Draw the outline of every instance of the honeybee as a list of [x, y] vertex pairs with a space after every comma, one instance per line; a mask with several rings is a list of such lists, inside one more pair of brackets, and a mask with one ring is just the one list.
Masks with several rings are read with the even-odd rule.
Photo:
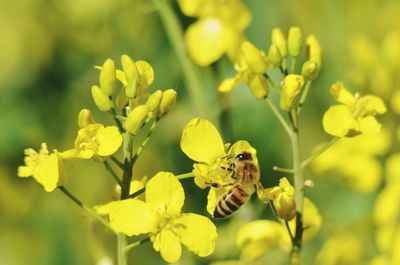
[[213, 215], [214, 218], [224, 218], [229, 216], [243, 205], [255, 191], [254, 185], [257, 190], [262, 189], [262, 186], [260, 182], [260, 177], [259, 170], [255, 163], [251, 153], [247, 152], [243, 152], [235, 156], [229, 166], [223, 169], [227, 171], [231, 176], [233, 183], [226, 184], [226, 186], [233, 185], [233, 186], [218, 202], [215, 208]]

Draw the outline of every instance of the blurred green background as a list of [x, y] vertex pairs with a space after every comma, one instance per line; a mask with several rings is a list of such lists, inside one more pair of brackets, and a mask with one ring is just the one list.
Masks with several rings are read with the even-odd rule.
[[[98, 111], [91, 98], [89, 86], [98, 82], [98, 72], [93, 66], [102, 64], [107, 57], [118, 61], [121, 54], [126, 53], [136, 60], [143, 59], [152, 63], [156, 77], [152, 89], [175, 88], [178, 92], [177, 105], [167, 118], [163, 119], [135, 169], [136, 177], [153, 176], [158, 170], [171, 171], [177, 174], [189, 172], [193, 163], [180, 151], [179, 142], [183, 126], [196, 115], [186, 89], [180, 64], [171, 46], [160, 18], [150, 1], [129, 0], [65, 0], [55, 1], [33, 0], [0, 1], [0, 250], [0, 264], [58, 265], [81, 264], [112, 264], [116, 245], [115, 238], [96, 225], [60, 192], [46, 193], [32, 180], [23, 180], [16, 176], [17, 166], [23, 164], [23, 150], [28, 147], [38, 148], [41, 142], [47, 142], [50, 149], [64, 150], [72, 147], [77, 129], [77, 115], [82, 107], [91, 108], [97, 120], [111, 124], [111, 118]], [[333, 102], [328, 93], [329, 86], [337, 80], [345, 81], [354, 92], [362, 88], [352, 83], [352, 73], [358, 62], [353, 57], [354, 46], [353, 39], [362, 36], [378, 46], [387, 33], [400, 28], [400, 3], [396, 0], [298, 0], [246, 0], [245, 4], [252, 14], [252, 23], [245, 33], [260, 49], [269, 50], [271, 29], [278, 26], [286, 32], [290, 26], [300, 26], [305, 35], [314, 34], [320, 42], [323, 50], [323, 67], [318, 79], [314, 84], [302, 117], [302, 154], [309, 154], [315, 145], [330, 138], [323, 131], [321, 122], [323, 113]], [[247, 89], [240, 87], [230, 95], [230, 108], [220, 121], [225, 142], [247, 139], [258, 151], [263, 183], [267, 187], [276, 184], [282, 174], [271, 171], [273, 165], [290, 166], [290, 146], [286, 135], [265, 105], [256, 101]], [[315, 188], [308, 193], [318, 207], [323, 218], [323, 228], [319, 235], [305, 246], [307, 264], [311, 264], [328, 234], [351, 229], [360, 236], [366, 250], [359, 264], [363, 264], [376, 254], [370, 218], [371, 210], [376, 193], [360, 194], [334, 181], [315, 178]], [[114, 183], [101, 164], [91, 161], [67, 162], [68, 187], [90, 206], [103, 203], [113, 198]], [[206, 96], [210, 101], [210, 105], [217, 104], [216, 89], [219, 82], [233, 71], [230, 62], [225, 58], [208, 68], [199, 68]], [[216, 253], [205, 259], [195, 258], [186, 251], [179, 264], [207, 264], [212, 261], [237, 258], [239, 253], [234, 246], [234, 231], [227, 228], [224, 237], [225, 242], [217, 247]], [[195, 187], [191, 180], [183, 180], [187, 196], [185, 210], [205, 214], [206, 192]], [[130, 264], [165, 264], [148, 244], [131, 252]], [[260, 211], [258, 204], [255, 200], [244, 208], [255, 208], [258, 212], [243, 209], [238, 219], [245, 220], [270, 216], [269, 209]], [[174, 1], [173, 6], [184, 29], [195, 20], [183, 16]], [[228, 226], [229, 220], [217, 221], [220, 227]], [[310, 171], [306, 177], [313, 177]]]

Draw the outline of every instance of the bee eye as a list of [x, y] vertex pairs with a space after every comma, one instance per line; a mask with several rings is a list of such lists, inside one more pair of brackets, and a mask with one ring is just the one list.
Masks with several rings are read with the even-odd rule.
[[240, 154], [236, 157], [240, 160], [244, 160], [245, 156], [242, 154]]

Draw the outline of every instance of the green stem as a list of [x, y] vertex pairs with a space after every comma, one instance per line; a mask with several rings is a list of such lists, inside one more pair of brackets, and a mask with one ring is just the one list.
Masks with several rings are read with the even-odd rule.
[[300, 115], [300, 113], [305, 102], [311, 86], [312, 82], [313, 81], [307, 81], [305, 85], [305, 87], [303, 93], [301, 95], [298, 105], [297, 110], [297, 114]]
[[302, 162], [301, 165], [304, 169], [307, 166], [315, 159], [329, 148], [334, 144], [340, 139], [339, 137], [335, 137], [332, 139], [317, 151], [314, 153], [309, 157]]
[[111, 108], [111, 112], [114, 120], [117, 125], [118, 128], [121, 133], [125, 131], [124, 130], [120, 120], [117, 117], [118, 114], [117, 113], [115, 109], [116, 108]]
[[283, 127], [289, 136], [291, 135], [291, 130], [287, 122], [280, 112], [271, 100], [272, 99], [266, 98], [265, 101], [267, 104], [271, 109]]
[[209, 106], [206, 101], [205, 96], [205, 90], [203, 86], [197, 70], [189, 58], [188, 55], [183, 36], [183, 31], [179, 22], [173, 10], [170, 5], [170, 1], [164, 0], [153, 0], [154, 5], [158, 8], [159, 14], [172, 46], [176, 53], [182, 69], [187, 87], [189, 90], [189, 95], [193, 103], [195, 108], [200, 115], [205, 117], [209, 117]]
[[147, 237], [143, 239], [142, 239], [130, 244], [126, 245], [124, 251], [127, 253], [131, 250], [145, 243], [150, 241], [150, 239], [151, 238]]
[[114, 171], [111, 166], [108, 162], [108, 161], [104, 160], [106, 161], [103, 161], [103, 163], [108, 172], [110, 173], [113, 178], [118, 184], [122, 189], [123, 184], [121, 180], [120, 180], [118, 176]]
[[126, 254], [125, 249], [127, 244], [127, 240], [126, 236], [120, 233], [117, 236], [117, 247], [118, 245], [117, 253], [118, 258], [117, 256], [118, 265], [128, 265], [127, 255]]
[[296, 58], [292, 57], [291, 60], [290, 73], [293, 74], [294, 74], [295, 70], [296, 62]]
[[80, 207], [89, 215], [98, 221], [103, 225], [115, 233], [115, 232], [108, 222], [97, 214], [96, 212], [89, 207], [84, 204], [76, 197], [66, 188], [63, 186], [59, 186], [58, 188], [68, 197], [76, 204]]
[[296, 225], [295, 234], [293, 240], [293, 244], [290, 259], [290, 264], [299, 264], [299, 258], [302, 245], [303, 226], [302, 222], [304, 194], [304, 182], [303, 169], [301, 163], [300, 151], [299, 148], [297, 120], [298, 116], [294, 110], [292, 113], [293, 120], [292, 127], [293, 129], [290, 137], [292, 149], [293, 164], [294, 176], [295, 200], [296, 204]]
[[123, 169], [123, 165], [125, 165], [115, 157], [114, 156], [110, 156], [111, 160], [121, 169]]
[[134, 165], [141, 154], [145, 147], [152, 135], [152, 134], [154, 131], [158, 126], [160, 119], [161, 118], [156, 118], [153, 122], [153, 123], [150, 128], [148, 132], [148, 133], [140, 146], [135, 154], [132, 159], [132, 164]]
[[289, 173], [293, 174], [294, 173], [293, 169], [283, 168], [276, 166], [274, 166], [273, 169], [275, 171], [287, 173]]

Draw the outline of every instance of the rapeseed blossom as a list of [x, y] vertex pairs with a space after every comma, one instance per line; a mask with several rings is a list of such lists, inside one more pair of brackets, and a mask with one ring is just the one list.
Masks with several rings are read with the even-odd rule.
[[60, 155], [56, 149], [50, 154], [46, 143], [42, 143], [41, 148], [38, 152], [31, 148], [25, 149], [25, 156], [24, 161], [26, 165], [18, 167], [18, 177], [33, 177], [38, 183], [42, 185], [46, 192], [50, 192], [57, 188], [57, 186], [62, 186], [66, 180], [65, 177], [63, 162]]
[[372, 95], [361, 96], [358, 94], [353, 95], [345, 88], [344, 84], [340, 82], [337, 82], [331, 86], [330, 91], [331, 95], [341, 104], [330, 107], [325, 113], [323, 119], [323, 126], [325, 131], [329, 134], [339, 137], [351, 137], [362, 133], [373, 132], [379, 132], [381, 125], [376, 119], [375, 116], [379, 114], [384, 114], [387, 110], [384, 101], [379, 97]]
[[203, 216], [191, 213], [181, 213], [185, 197], [184, 191], [179, 181], [172, 173], [166, 172], [159, 172], [147, 182], [145, 193], [145, 201], [133, 199], [128, 199], [116, 202], [109, 212], [110, 224], [116, 231], [131, 236], [135, 236], [143, 234], [148, 234], [155, 250], [159, 252], [165, 261], [172, 263], [176, 262], [180, 259], [182, 250], [181, 244], [185, 245], [189, 250], [202, 257], [210, 255], [214, 250], [217, 234], [215, 225], [207, 218]]
[[197, 186], [203, 189], [207, 187], [215, 187], [209, 190], [207, 209], [212, 216], [216, 205], [219, 200], [232, 186], [235, 183], [230, 172], [226, 170], [229, 166], [230, 162], [240, 153], [247, 152], [251, 154], [253, 159], [253, 163], [258, 167], [258, 161], [256, 155], [256, 150], [246, 141], [238, 141], [232, 145], [224, 145], [222, 138], [218, 131], [212, 123], [205, 119], [195, 118], [190, 121], [185, 127], [183, 131], [180, 145], [183, 152], [190, 158], [196, 162], [193, 166], [194, 180]]
[[267, 196], [270, 201], [272, 201], [278, 217], [286, 221], [289, 221], [295, 217], [296, 213], [296, 205], [294, 197], [295, 193], [294, 187], [290, 183], [287, 178], [281, 178], [279, 181], [279, 185], [266, 190]]
[[243, 31], [249, 26], [251, 19], [251, 15], [248, 10], [243, 4], [241, 0], [230, 0], [226, 1], [216, 0], [178, 0], [178, 4], [182, 12], [187, 16], [198, 18], [198, 20], [188, 27], [185, 33], [185, 40], [186, 46], [191, 57], [198, 65], [206, 66], [216, 61], [226, 53], [231, 60], [235, 61], [240, 45], [244, 40]]

